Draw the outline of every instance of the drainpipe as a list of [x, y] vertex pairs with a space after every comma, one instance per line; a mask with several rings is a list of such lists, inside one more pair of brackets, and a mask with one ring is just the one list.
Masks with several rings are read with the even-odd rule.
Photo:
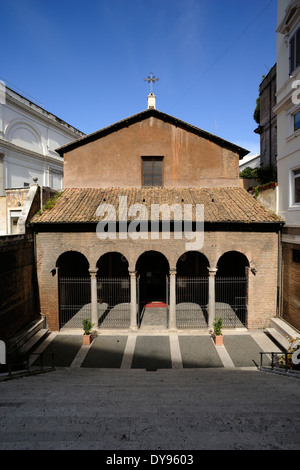
[[277, 283], [278, 297], [277, 313], [277, 317], [281, 318], [281, 301], [282, 281], [282, 255], [281, 236], [281, 228], [278, 233], [278, 279]]

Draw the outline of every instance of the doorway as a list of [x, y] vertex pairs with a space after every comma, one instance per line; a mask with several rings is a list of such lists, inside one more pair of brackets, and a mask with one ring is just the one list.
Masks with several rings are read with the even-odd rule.
[[139, 258], [136, 265], [137, 275], [139, 277], [140, 301], [143, 306], [149, 303], [157, 302], [166, 303], [166, 282], [169, 272], [169, 263], [164, 255], [155, 251], [149, 251], [142, 254]]
[[139, 300], [138, 311], [138, 326], [144, 328], [166, 328], [168, 323], [167, 316], [167, 309], [168, 299], [167, 301], [168, 287], [169, 264], [165, 256], [158, 252], [154, 251], [149, 251], [142, 254], [137, 261], [136, 267], [138, 282], [138, 296]]

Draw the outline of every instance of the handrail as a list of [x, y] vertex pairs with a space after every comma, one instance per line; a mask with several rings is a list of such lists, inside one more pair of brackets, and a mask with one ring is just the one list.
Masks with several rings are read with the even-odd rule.
[[[272, 371], [276, 368], [277, 370], [281, 370], [287, 372], [299, 372], [299, 370], [289, 367], [290, 363], [289, 363], [288, 359], [290, 359], [293, 353], [289, 351], [281, 352], [276, 352], [272, 351], [268, 352], [264, 351], [259, 353], [260, 355], [260, 370], [267, 367], [268, 366], [263, 366], [263, 355], [267, 355], [271, 356], [271, 364], [270, 366]], [[284, 366], [279, 364], [277, 368], [274, 362], [274, 357], [279, 355], [282, 359], [284, 356]]]
[[[24, 369], [28, 375], [39, 372], [43, 372], [55, 369], [54, 364], [54, 353], [52, 352], [46, 353], [42, 352], [40, 353], [31, 353], [25, 354], [21, 356], [15, 357], [7, 357], [7, 375], [10, 379], [14, 375], [20, 374]], [[38, 368], [32, 369], [32, 364], [30, 364], [30, 357], [37, 356], [37, 358], [40, 358], [40, 367]], [[51, 356], [51, 366], [44, 366], [44, 356]], [[23, 363], [27, 364], [21, 370], [21, 368], [14, 371], [12, 370], [14, 365], [18, 365], [18, 363]]]

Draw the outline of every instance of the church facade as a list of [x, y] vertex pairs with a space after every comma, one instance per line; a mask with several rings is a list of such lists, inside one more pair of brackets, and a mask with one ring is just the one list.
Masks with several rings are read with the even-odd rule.
[[109, 328], [137, 330], [148, 322], [151, 328], [175, 330], [210, 329], [215, 318], [222, 317], [224, 328], [264, 328], [277, 311], [279, 235], [283, 221], [259, 203], [239, 185], [239, 161], [247, 154], [247, 150], [153, 108], [144, 111], [61, 147], [57, 151], [64, 159], [64, 190], [52, 208], [35, 215], [31, 222], [35, 234], [40, 310], [45, 316], [50, 330], [82, 328], [82, 319], [90, 317], [95, 329]]

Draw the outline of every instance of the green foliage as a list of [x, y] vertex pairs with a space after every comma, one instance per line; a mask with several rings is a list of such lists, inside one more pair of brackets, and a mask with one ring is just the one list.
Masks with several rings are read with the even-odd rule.
[[53, 208], [55, 204], [55, 203], [62, 193], [63, 192], [57, 192], [54, 196], [47, 201], [43, 206], [43, 210], [48, 210]]
[[250, 179], [256, 179], [257, 177], [257, 168], [246, 167], [241, 173], [240, 171], [240, 176], [241, 178]]
[[271, 164], [257, 168], [257, 180], [260, 184], [264, 184], [272, 182], [277, 182], [277, 169], [275, 165], [274, 164]]
[[82, 322], [83, 327], [84, 331], [84, 335], [89, 335], [91, 332], [93, 326], [94, 326], [89, 319], [83, 319]]
[[240, 173], [240, 177], [242, 178], [249, 179], [254, 179], [261, 185], [263, 185], [269, 183], [277, 182], [277, 169], [275, 165], [271, 164], [263, 166], [254, 169], [247, 167]]
[[58, 198], [61, 196], [62, 192], [57, 192], [56, 194], [45, 203], [43, 204], [43, 208], [37, 212], [37, 215], [41, 215], [43, 211], [52, 209], [54, 206]]
[[[257, 124], [260, 124], [260, 98], [259, 96], [256, 100], [256, 106], [254, 112], [253, 117]], [[261, 81], [263, 81], [266, 76], [264, 75], [262, 75], [262, 77]]]
[[287, 339], [288, 339], [290, 346], [287, 351], [287, 355], [283, 354], [279, 359], [279, 366], [282, 367], [286, 368], [287, 367], [289, 369], [300, 370], [300, 365], [298, 364], [294, 364], [292, 359], [293, 353], [299, 349], [300, 347], [299, 338], [293, 338], [289, 336]]
[[254, 112], [253, 117], [257, 124], [260, 124], [260, 98], [257, 98], [256, 101], [256, 106]]
[[220, 336], [222, 333], [222, 326], [223, 324], [221, 316], [218, 320], [216, 320], [213, 322], [214, 332], [216, 336]]

